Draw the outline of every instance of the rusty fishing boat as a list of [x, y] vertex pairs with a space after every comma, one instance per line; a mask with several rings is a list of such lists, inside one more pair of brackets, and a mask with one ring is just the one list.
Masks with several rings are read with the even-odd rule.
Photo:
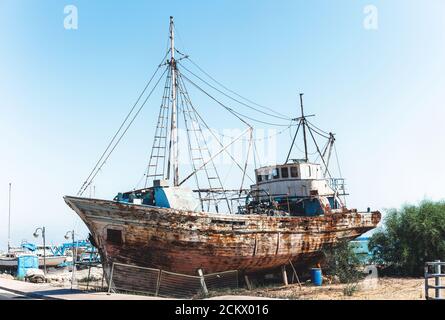
[[[312, 124], [304, 113], [302, 93], [300, 97], [301, 117], [287, 118], [280, 115], [273, 109], [261, 106], [224, 87], [184, 54], [175, 48], [175, 25], [170, 17], [170, 45], [164, 58], [131, 111], [141, 102], [143, 106], [154, 90], [149, 90], [152, 81], [158, 83], [165, 78], [158, 118], [149, 162], [144, 175], [145, 185], [127, 192], [119, 193], [112, 201], [84, 197], [83, 195], [114, 149], [128, 128], [123, 124], [110, 143], [76, 196], [65, 196], [64, 200], [79, 216], [90, 230], [92, 243], [99, 249], [105, 272], [109, 274], [112, 263], [120, 263], [193, 275], [200, 269], [207, 273], [235, 270], [252, 273], [276, 268], [291, 262], [296, 266], [307, 266], [320, 258], [320, 251], [342, 240], [351, 240], [376, 227], [381, 218], [380, 212], [368, 210], [364, 212], [346, 208], [344, 199], [346, 195], [344, 179], [332, 177], [329, 166], [332, 151], [335, 147], [335, 135], [324, 131]], [[275, 165], [265, 165], [254, 169], [255, 175], [250, 186], [244, 188], [249, 176], [246, 171], [249, 155], [254, 154], [253, 128], [248, 122], [256, 120], [227, 105], [203, 88], [203, 83], [237, 102], [276, 119], [291, 120], [289, 126], [295, 133], [285, 161]], [[192, 86], [245, 125], [247, 129], [225, 145], [209, 127], [191, 99], [186, 86]], [[221, 154], [226, 154], [240, 171], [241, 188], [225, 189], [214, 159]], [[178, 129], [180, 115], [183, 120], [190, 160], [190, 172], [180, 175], [178, 160]], [[229, 151], [230, 145], [243, 139], [248, 143], [246, 161], [241, 163]], [[303, 136], [304, 159], [293, 159], [292, 154], [298, 135]], [[214, 136], [218, 150], [212, 154], [203, 134], [204, 129]], [[309, 160], [308, 144], [313, 142], [317, 158]], [[185, 65], [188, 60], [204, 73], [198, 75]], [[125, 120], [130, 120], [130, 125], [134, 119], [129, 115]], [[319, 142], [320, 138], [325, 140], [323, 146]]]

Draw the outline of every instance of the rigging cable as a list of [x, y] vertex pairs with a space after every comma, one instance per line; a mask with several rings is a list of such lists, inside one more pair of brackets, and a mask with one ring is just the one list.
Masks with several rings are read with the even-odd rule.
[[84, 182], [77, 194], [78, 196], [82, 194], [85, 190], [83, 190], [91, 177], [93, 173], [97, 168], [97, 167], [109, 149], [127, 121], [144, 94], [157, 73], [161, 67], [164, 60], [167, 56], [170, 51], [170, 49], [169, 49], [164, 56], [153, 74], [146, 85], [136, 101], [123, 121], [113, 137], [112, 138], [104, 152], [103, 152], [101, 156], [87, 178]]
[[327, 132], [319, 128], [310, 122], [306, 119], [306, 122], [311, 126], [314, 131], [315, 132], [319, 135], [326, 138], [327, 139], [331, 138], [330, 137], [330, 133]]
[[186, 67], [182, 63], [178, 63], [187, 71], [210, 87], [227, 97], [232, 100], [251, 109], [268, 116], [273, 117], [284, 120], [291, 120], [291, 118], [290, 117], [286, 117], [278, 116], [275, 114], [268, 113], [260, 110], [234, 98], [220, 90], [203, 79], [194, 73]]
[[221, 102], [215, 98], [202, 88], [187, 77], [186, 76], [182, 74], [182, 77], [213, 100], [223, 107], [224, 108], [231, 113], [241, 121], [250, 127], [253, 127], [243, 119], [244, 118], [257, 122], [273, 126], [277, 126], [286, 127], [289, 125], [283, 124], [271, 123], [253, 118], [236, 111], [229, 107], [225, 105]]
[[251, 100], [244, 97], [232, 90], [228, 88], [214, 78], [191, 59], [190, 58], [190, 57], [178, 52], [179, 53], [185, 56], [187, 60], [188, 60], [203, 73], [217, 84], [226, 90], [237, 96], [242, 99], [257, 106], [275, 113], [287, 119], [289, 118], [287, 116], [283, 114], [278, 112], [272, 108], [267, 107], [259, 104]]
[[336, 160], [339, 172], [340, 178], [344, 178], [343, 177], [340, 166], [339, 161], [338, 155], [337, 152], [336, 145], [334, 142], [333, 146], [334, 144], [334, 150], [336, 158]]
[[[98, 162], [93, 170], [89, 176], [90, 178], [86, 180], [83, 186], [79, 191], [77, 195], [82, 197], [82, 195], [92, 182], [96, 176], [108, 159], [130, 127], [150, 97], [165, 74], [168, 69], [167, 67], [159, 78], [150, 92], [142, 104], [133, 117], [112, 148], [108, 153], [108, 154], [105, 158], [101, 157], [101, 158]], [[116, 137], [119, 134], [120, 130], [116, 133]], [[99, 164], [103, 158], [102, 165], [101, 163], [99, 167]], [[105, 155], [107, 151], [104, 152]], [[107, 150], [109, 149], [108, 146]]]
[[[292, 149], [293, 147], [292, 148], [293, 144], [297, 149], [299, 151], [302, 153], [304, 153], [304, 152], [298, 145], [298, 144], [293, 143], [291, 146]], [[312, 155], [310, 156], [317, 154], [317, 151], [311, 152], [308, 151], [308, 155]], [[289, 136], [292, 141], [293, 138], [292, 131], [289, 131]], [[297, 130], [298, 132], [298, 128], [297, 126]], [[290, 155], [289, 156], [290, 158]]]
[[[182, 73], [177, 70], [178, 72], [178, 86], [179, 90], [183, 93], [186, 100], [189, 104], [192, 109], [201, 121], [203, 124], [216, 140], [221, 147], [224, 147], [224, 144], [218, 139], [217, 134], [213, 132], [193, 105], [189, 96], [187, 88], [186, 88]], [[225, 152], [227, 153], [232, 160], [241, 170], [241, 171], [245, 170], [242, 167], [236, 160], [230, 152], [226, 150]], [[254, 181], [250, 176], [246, 174], [246, 175], [254, 184]], [[249, 124], [241, 120], [243, 123], [247, 124], [249, 128], [252, 128]]]
[[[265, 137], [259, 138], [255, 138], [251, 140], [255, 141], [259, 141], [258, 142], [270, 140], [270, 139], [279, 135], [285, 132], [291, 128], [292, 126], [292, 124], [287, 127], [275, 133]], [[219, 136], [223, 138], [228, 138], [233, 139], [236, 137], [226, 135], [222, 133], [216, 132]], [[243, 139], [240, 139], [238, 140], [246, 142], [250, 140], [249, 139], [241, 138]]]
[[[155, 135], [156, 137], [159, 127], [159, 120], [161, 116], [165, 116], [162, 110], [164, 105], [168, 104], [168, 100], [170, 96], [170, 91], [169, 81], [171, 74], [171, 68], [169, 68], [164, 86], [164, 89], [162, 97], [161, 104], [158, 117], [158, 120], [155, 131]], [[149, 170], [150, 168], [150, 164], [153, 154], [153, 148], [155, 141], [153, 141], [153, 146], [152, 146], [149, 158], [149, 164], [142, 175], [142, 176], [133, 189], [133, 190], [137, 190], [143, 179], [146, 178], [145, 184], [144, 187], [145, 189], [147, 186], [148, 178], [150, 174]], [[162, 166], [163, 164], [163, 168], [162, 171], [164, 175], [165, 169], [165, 160], [164, 160]], [[155, 170], [155, 176], [157, 173], [157, 167]], [[169, 117], [167, 111], [167, 118]], [[165, 150], [164, 152], [164, 157], [165, 159]], [[166, 132], [167, 136], [168, 132]], [[159, 154], [156, 155], [159, 156]]]

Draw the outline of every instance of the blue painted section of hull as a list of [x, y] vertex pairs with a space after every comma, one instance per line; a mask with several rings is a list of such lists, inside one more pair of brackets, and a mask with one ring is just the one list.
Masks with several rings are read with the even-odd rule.
[[157, 207], [166, 208], [170, 208], [170, 204], [167, 196], [163, 188], [161, 187], [157, 187], [159, 188], [155, 188], [154, 196], [156, 205]]

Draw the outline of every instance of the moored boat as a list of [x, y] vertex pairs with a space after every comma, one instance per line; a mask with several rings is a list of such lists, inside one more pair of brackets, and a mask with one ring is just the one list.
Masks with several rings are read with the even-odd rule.
[[9, 253], [3, 254], [5, 255], [0, 256], [0, 268], [6, 269], [13, 268], [17, 268], [18, 264], [18, 259], [16, 255]]

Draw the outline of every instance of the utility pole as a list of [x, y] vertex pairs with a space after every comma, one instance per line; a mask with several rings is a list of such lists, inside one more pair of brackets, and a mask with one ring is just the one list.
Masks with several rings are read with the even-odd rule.
[[173, 186], [179, 186], [178, 156], [178, 148], [177, 115], [177, 102], [176, 95], [177, 91], [176, 84], [176, 63], [174, 55], [175, 51], [174, 36], [174, 25], [173, 18], [174, 17], [170, 16], [170, 36], [171, 54], [170, 61], [171, 71], [172, 91], [171, 95], [172, 103], [171, 128], [170, 143], [170, 152], [168, 168], [167, 177], [169, 181], [170, 175], [170, 161], [172, 162], [173, 182]]
[[8, 253], [10, 252], [10, 248], [11, 248], [10, 244], [11, 230], [10, 232], [11, 224], [11, 188], [12, 184], [10, 182], [9, 185], [9, 201], [8, 218], [8, 245], [7, 243], [8, 249]]
[[304, 145], [305, 149], [305, 159], [307, 163], [308, 161], [307, 142], [306, 135], [306, 119], [304, 114], [303, 101], [303, 97], [304, 93], [300, 93], [300, 97], [301, 115], [301, 121], [303, 128]]
[[69, 236], [67, 235], [71, 234], [72, 242], [72, 260], [73, 258], [72, 265], [72, 273], [71, 286], [71, 290], [73, 289], [73, 285], [75, 280], [76, 260], [77, 254], [77, 247], [75, 243], [75, 233], [73, 229], [72, 231], [68, 231], [65, 235], [65, 239], [69, 239]]
[[39, 235], [39, 233], [37, 232], [41, 231], [41, 233], [43, 240], [43, 253], [44, 267], [44, 271], [45, 277], [47, 273], [46, 260], [46, 237], [45, 228], [44, 226], [36, 229], [33, 235], [36, 239]]

